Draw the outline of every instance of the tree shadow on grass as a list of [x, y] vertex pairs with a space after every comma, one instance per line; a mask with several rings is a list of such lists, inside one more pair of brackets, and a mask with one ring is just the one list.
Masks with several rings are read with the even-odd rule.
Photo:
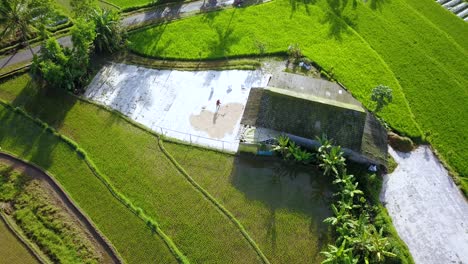
[[230, 178], [233, 186], [244, 194], [247, 199], [262, 202], [270, 211], [265, 223], [266, 235], [271, 247], [275, 250], [276, 244], [278, 225], [278, 210], [306, 215], [310, 219], [312, 228], [308, 230], [312, 236], [319, 236], [318, 230], [326, 230], [326, 226], [322, 221], [331, 214], [330, 209], [330, 204], [332, 195], [331, 188], [331, 181], [325, 177], [311, 166], [304, 166], [292, 163], [288, 163], [276, 158], [270, 158], [246, 156], [237, 156], [234, 162], [234, 168]]
[[310, 12], [309, 5], [311, 5], [316, 4], [317, 0], [289, 0], [289, 1], [291, 8], [290, 14], [289, 18], [292, 18], [293, 16], [297, 11], [300, 6], [303, 6], [305, 9], [306, 14], [308, 15], [312, 14]]
[[62, 127], [63, 122], [69, 111], [75, 104], [78, 99], [69, 94], [65, 90], [40, 84], [36, 80], [32, 79], [21, 91], [13, 101], [11, 104], [16, 107], [20, 107], [26, 110], [31, 116], [36, 117], [51, 126], [58, 129]]
[[226, 26], [218, 25], [214, 26], [217, 36], [215, 39], [209, 41], [208, 47], [210, 51], [209, 58], [218, 58], [227, 57], [231, 51], [231, 47], [240, 41], [241, 37], [235, 34], [234, 28], [232, 26], [232, 22], [235, 16], [236, 10], [234, 10], [231, 16], [227, 25]]
[[2, 123], [2, 127], [0, 129], [0, 145], [5, 151], [12, 152], [15, 156], [19, 156], [20, 158], [29, 160], [47, 170], [53, 162], [51, 154], [59, 141], [52, 133], [33, 121], [26, 117], [22, 114], [11, 109], [9, 109], [0, 114], [0, 123]]
[[371, 1], [369, 5], [372, 10], [376, 10], [381, 11], [384, 5], [387, 4], [391, 2], [391, 0], [366, 0], [365, 2]]
[[329, 32], [328, 37], [333, 38], [341, 42], [343, 34], [350, 34], [350, 27], [355, 28], [358, 26], [355, 22], [357, 19], [357, 15], [354, 13], [350, 14], [344, 14], [346, 8], [351, 8], [355, 9], [357, 4], [356, 0], [327, 0], [328, 5], [330, 9], [325, 15], [321, 22], [323, 24], [329, 24]]

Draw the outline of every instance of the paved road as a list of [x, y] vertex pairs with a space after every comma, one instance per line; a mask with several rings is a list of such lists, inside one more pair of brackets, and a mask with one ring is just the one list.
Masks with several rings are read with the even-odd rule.
[[385, 176], [381, 199], [384, 203], [393, 221], [395, 227], [399, 235], [407, 244], [416, 264], [468, 263], [468, 204], [448, 173], [434, 155], [429, 147], [421, 146], [410, 153], [402, 153], [389, 149], [390, 153], [399, 165], [394, 172]]
[[[221, 8], [225, 8], [233, 4], [234, 0], [207, 0], [209, 1], [200, 0], [188, 3], [168, 5], [160, 7], [150, 11], [135, 14], [122, 18], [122, 24], [127, 27], [134, 26], [143, 23], [173, 20], [179, 18], [186, 16]], [[19, 63], [32, 61], [33, 55], [29, 49], [24, 49], [12, 55], [0, 59], [0, 68], [7, 67]], [[71, 47], [72, 45], [71, 38], [69, 35], [58, 39], [59, 43], [64, 46]], [[40, 45], [33, 48], [33, 53], [38, 53], [40, 49]]]
[[[0, 59], [0, 68], [2, 68], [10, 66], [19, 63], [31, 61], [33, 57], [33, 55], [30, 50], [31, 49], [26, 48], [26, 49], [20, 51], [14, 54]], [[63, 46], [70, 47], [72, 46], [71, 36], [66, 36], [58, 39], [59, 43]], [[40, 46], [36, 46], [32, 48], [32, 50], [34, 54], [38, 53], [40, 49]]]
[[213, 0], [201, 0], [183, 4], [179, 3], [164, 7], [164, 6], [151, 11], [135, 14], [125, 18], [122, 20], [122, 24], [128, 27], [151, 21], [164, 21], [171, 20], [179, 18], [197, 13], [209, 11], [214, 9], [225, 8], [234, 4], [234, 0], [219, 0], [221, 1]]

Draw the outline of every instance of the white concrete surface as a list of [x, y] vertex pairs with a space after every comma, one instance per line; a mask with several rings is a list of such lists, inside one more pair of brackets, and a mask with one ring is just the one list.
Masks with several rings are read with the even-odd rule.
[[468, 204], [448, 173], [427, 146], [422, 146], [410, 153], [399, 153], [389, 147], [390, 153], [399, 165], [393, 173], [385, 176], [381, 199], [385, 205], [401, 238], [406, 242], [416, 263], [429, 264], [468, 263]]
[[[217, 71], [193, 71], [157, 70], [122, 64], [111, 64], [102, 68], [88, 87], [84, 97], [108, 106], [121, 112], [136, 121], [157, 132], [185, 141], [226, 151], [237, 151], [239, 141], [238, 136], [240, 128], [240, 122], [251, 87], [265, 87], [270, 76], [259, 71], [243, 71], [239, 70]], [[217, 112], [216, 103], [219, 98], [223, 106]]]

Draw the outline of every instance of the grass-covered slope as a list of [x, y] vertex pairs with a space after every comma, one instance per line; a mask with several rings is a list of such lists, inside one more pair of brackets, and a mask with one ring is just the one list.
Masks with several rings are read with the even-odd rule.
[[[87, 153], [103, 174], [107, 176], [117, 189], [136, 205], [144, 210], [146, 214], [155, 219], [166, 233], [191, 262], [200, 263], [255, 263], [260, 261], [256, 253], [232, 222], [219, 212], [215, 206], [203, 197], [175, 168], [159, 148], [156, 137], [130, 124], [118, 115], [91, 104], [77, 100], [61, 91], [43, 90], [39, 91], [28, 75], [24, 75], [0, 85], [0, 97], [11, 102], [16, 106], [22, 106], [31, 114], [37, 116], [51, 125], [58, 127], [60, 132], [75, 140]], [[152, 251], [151, 247], [134, 245], [130, 248], [144, 255], [147, 250]], [[52, 165], [57, 160], [64, 160], [59, 155], [49, 158]], [[41, 151], [47, 151], [46, 143], [44, 150], [37, 148]]]
[[468, 80], [466, 76], [468, 69], [468, 25], [442, 8], [435, 6], [432, 0], [414, 0], [370, 1], [318, 0], [309, 2], [277, 0], [269, 3], [244, 9], [224, 10], [145, 29], [133, 34], [131, 48], [135, 52], [149, 56], [185, 59], [216, 58], [260, 54], [260, 46], [264, 47], [266, 53], [285, 52], [290, 43], [298, 43], [304, 54], [335, 74], [336, 78], [347, 86], [354, 96], [372, 110], [375, 106], [370, 100], [371, 89], [380, 83], [393, 88], [394, 101], [379, 114], [395, 129], [402, 133], [416, 138], [425, 136], [442, 156], [465, 180], [468, 175], [468, 151], [467, 147], [468, 119]]

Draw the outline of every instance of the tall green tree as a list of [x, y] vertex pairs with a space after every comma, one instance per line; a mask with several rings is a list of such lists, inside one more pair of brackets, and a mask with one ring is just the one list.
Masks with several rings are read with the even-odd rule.
[[71, 31], [72, 35], [73, 49], [61, 47], [55, 38], [50, 38], [46, 40], [41, 49], [41, 55], [33, 57], [32, 72], [43, 79], [50, 86], [62, 88], [72, 91], [79, 89], [85, 84], [88, 78], [89, 60], [89, 56], [92, 49], [92, 44], [96, 35], [93, 22], [87, 22], [83, 19], [76, 19], [75, 26]]
[[372, 89], [371, 100], [375, 102], [376, 102], [376, 107], [375, 111], [377, 112], [381, 110], [384, 106], [388, 105], [392, 100], [393, 99], [392, 90], [389, 86], [379, 85]]
[[50, 14], [53, 9], [50, 0], [0, 0], [0, 22], [3, 26], [3, 30], [0, 36], [3, 39], [9, 37], [18, 38], [26, 43], [32, 53], [33, 53], [28, 40], [35, 32], [38, 32], [40, 28], [45, 28], [45, 26], [50, 20]]
[[94, 42], [95, 46], [97, 52], [105, 52], [112, 53], [122, 48], [125, 42], [126, 34], [125, 30], [122, 26], [120, 22], [121, 17], [119, 13], [115, 11], [111, 10], [97, 8], [92, 12], [91, 19], [94, 23], [96, 28], [96, 37]]

